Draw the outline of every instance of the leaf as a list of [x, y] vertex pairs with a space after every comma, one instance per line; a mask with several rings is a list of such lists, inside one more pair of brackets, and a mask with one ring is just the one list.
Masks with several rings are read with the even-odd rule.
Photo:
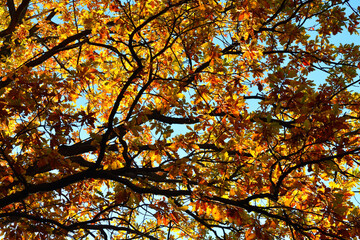
[[222, 216], [222, 214], [218, 207], [215, 205], [212, 210], [212, 215], [215, 221], [217, 221], [221, 220]]
[[184, 1], [139, 0], [135, 1], [17, 1], [7, 0], [0, 7], [0, 178], [0, 236], [5, 239], [86, 239], [91, 235], [91, 239], [208, 239], [214, 236], [219, 239], [307, 239], [312, 236], [319, 239], [360, 239], [358, 228], [360, 213], [354, 189], [359, 188], [360, 138], [360, 96], [359, 91], [360, 41], [356, 38], [360, 17], [352, 1], [220, 1], [208, 0]]
[[248, 240], [252, 240], [257, 238], [256, 234], [251, 231], [251, 229], [248, 229], [245, 234], [245, 239]]
[[304, 122], [304, 126], [306, 130], [310, 130], [311, 126], [311, 124], [309, 120], [307, 118]]

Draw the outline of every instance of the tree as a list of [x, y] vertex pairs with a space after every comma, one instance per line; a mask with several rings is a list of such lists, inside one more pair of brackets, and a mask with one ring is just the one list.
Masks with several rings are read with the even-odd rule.
[[352, 198], [360, 177], [360, 94], [355, 90], [359, 82], [360, 52], [359, 45], [332, 42], [332, 36], [343, 33], [358, 34], [359, 9], [344, 0], [263, 0], [251, 1], [181, 0], [93, 1], [3, 0], [0, 10], [1, 27], [0, 64], [1, 71], [0, 92], [0, 232], [5, 239], [170, 239], [357, 239], [360, 235], [360, 209]]

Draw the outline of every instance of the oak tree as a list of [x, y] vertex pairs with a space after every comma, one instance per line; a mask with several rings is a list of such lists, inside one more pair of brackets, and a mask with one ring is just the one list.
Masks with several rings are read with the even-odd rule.
[[360, 96], [358, 91], [360, 59], [360, 46], [345, 39], [334, 41], [335, 36], [353, 37], [359, 30], [359, 7], [347, 0], [128, 0], [21, 0], [1, 0], [0, 10], [0, 236], [8, 239], [180, 239], [358, 239], [360, 235], [360, 208], [354, 199], [360, 175]]

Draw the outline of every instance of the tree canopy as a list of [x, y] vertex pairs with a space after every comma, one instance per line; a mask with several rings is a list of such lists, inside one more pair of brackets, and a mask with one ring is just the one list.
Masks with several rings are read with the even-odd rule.
[[358, 91], [360, 59], [360, 46], [349, 42], [334, 42], [334, 35], [347, 36], [358, 34], [360, 18], [359, 7], [346, 0], [223, 0], [57, 0], [3, 0], [0, 9], [0, 235], [6, 239], [262, 239], [360, 239], [360, 209], [354, 199], [360, 176], [360, 96]]

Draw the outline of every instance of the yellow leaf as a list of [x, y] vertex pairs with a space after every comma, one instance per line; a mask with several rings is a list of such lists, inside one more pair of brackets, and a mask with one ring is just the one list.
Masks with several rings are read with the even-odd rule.
[[218, 206], [215, 205], [212, 210], [212, 215], [214, 219], [214, 220], [219, 221], [221, 218], [221, 212], [218, 207]]
[[155, 156], [155, 160], [159, 165], [161, 163], [162, 159], [161, 160], [161, 155], [160, 154], [156, 154]]
[[178, 209], [184, 211], [188, 210], [189, 207], [187, 206], [180, 206], [182, 207], [178, 207]]

